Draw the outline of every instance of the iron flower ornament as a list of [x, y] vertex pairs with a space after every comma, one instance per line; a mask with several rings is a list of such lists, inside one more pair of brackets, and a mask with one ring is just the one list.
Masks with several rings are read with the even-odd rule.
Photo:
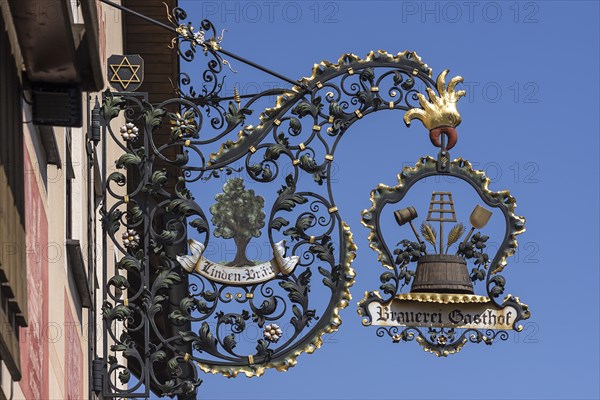
[[193, 108], [189, 108], [183, 112], [170, 113], [168, 114], [171, 125], [171, 136], [174, 140], [179, 138], [188, 137], [197, 137], [197, 130], [198, 126], [195, 119], [195, 112]]
[[274, 343], [278, 342], [281, 337], [282, 337], [283, 333], [279, 326], [276, 324], [270, 324], [265, 327], [265, 328], [263, 332], [263, 335], [266, 340], [272, 343]]
[[127, 231], [122, 234], [123, 245], [127, 248], [129, 248], [134, 249], [138, 247], [140, 243], [140, 236], [136, 231], [132, 229], [128, 229]]
[[134, 141], [138, 138], [139, 134], [139, 130], [133, 123], [129, 122], [122, 126], [121, 125], [120, 131], [121, 137], [126, 141]]

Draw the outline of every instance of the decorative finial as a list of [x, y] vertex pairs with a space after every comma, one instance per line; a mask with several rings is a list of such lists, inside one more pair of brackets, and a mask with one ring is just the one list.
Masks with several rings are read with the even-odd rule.
[[241, 98], [238, 91], [236, 86], [234, 86], [233, 97], [234, 97], [234, 101], [236, 102], [238, 109], [239, 110], [241, 106]]
[[447, 150], [451, 149], [456, 144], [457, 138], [457, 134], [454, 128], [461, 123], [461, 118], [456, 106], [457, 101], [467, 93], [463, 90], [455, 91], [456, 85], [464, 80], [459, 76], [452, 78], [446, 90], [445, 78], [449, 71], [447, 69], [440, 73], [437, 79], [436, 84], [439, 93], [438, 97], [430, 87], [426, 88], [429, 98], [429, 102], [423, 94], [417, 93], [418, 100], [422, 108], [413, 108], [407, 111], [404, 116], [404, 121], [408, 127], [412, 119], [419, 119], [430, 132], [430, 138], [433, 144], [438, 147], [441, 147], [440, 137], [443, 132], [448, 136]]

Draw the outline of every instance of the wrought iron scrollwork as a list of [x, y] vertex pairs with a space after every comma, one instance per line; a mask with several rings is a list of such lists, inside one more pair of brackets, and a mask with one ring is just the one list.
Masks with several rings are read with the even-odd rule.
[[[327, 162], [320, 163], [315, 160], [315, 149], [311, 145], [323, 146], [327, 156], [332, 156], [343, 133], [356, 121], [373, 112], [384, 110], [409, 110], [417, 106], [419, 89], [433, 87], [435, 83], [430, 77], [431, 71], [414, 52], [404, 52], [394, 55], [381, 51], [369, 53], [364, 60], [352, 54], [346, 54], [335, 63], [323, 62], [315, 66], [311, 77], [301, 79], [291, 91], [278, 97], [276, 106], [265, 110], [260, 116], [260, 123], [256, 127], [247, 126], [239, 132], [237, 140], [225, 142], [217, 152], [211, 155], [210, 168], [216, 168], [235, 161], [248, 154], [249, 149], [266, 148], [264, 141], [271, 132], [273, 142], [269, 143], [269, 152], [263, 155], [264, 160], [273, 161], [283, 154], [291, 161], [298, 160], [297, 165], [303, 170], [312, 174], [319, 182], [319, 174], [327, 167]], [[257, 165], [255, 175], [265, 173]], [[273, 175], [268, 173], [264, 179], [271, 179]]]

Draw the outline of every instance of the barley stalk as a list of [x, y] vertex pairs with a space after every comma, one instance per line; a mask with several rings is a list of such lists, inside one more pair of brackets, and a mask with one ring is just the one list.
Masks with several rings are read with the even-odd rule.
[[421, 233], [427, 242], [428, 242], [433, 246], [435, 251], [436, 245], [436, 243], [437, 235], [435, 230], [429, 222], [424, 221], [421, 225], [420, 229]]
[[453, 244], [457, 242], [464, 233], [465, 229], [463, 224], [462, 223], [458, 223], [452, 228], [448, 236], [448, 239], [446, 249], [446, 254], [448, 251], [449, 247]]

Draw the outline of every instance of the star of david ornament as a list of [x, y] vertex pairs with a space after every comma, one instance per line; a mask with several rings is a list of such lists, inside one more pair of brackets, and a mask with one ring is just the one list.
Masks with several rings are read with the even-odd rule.
[[141, 86], [144, 76], [144, 60], [138, 55], [112, 55], [107, 62], [108, 66], [107, 70], [108, 80], [113, 88], [119, 91], [126, 91], [131, 92], [136, 90]]

